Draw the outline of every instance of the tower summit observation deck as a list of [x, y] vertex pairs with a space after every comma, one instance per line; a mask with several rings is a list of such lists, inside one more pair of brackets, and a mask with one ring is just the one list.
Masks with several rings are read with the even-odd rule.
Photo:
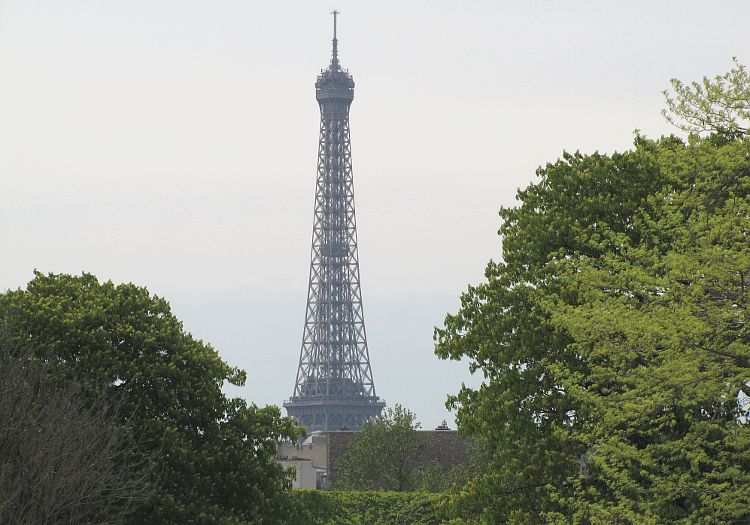
[[380, 414], [385, 405], [376, 394], [369, 358], [361, 294], [350, 142], [349, 111], [354, 95], [354, 81], [348, 71], [341, 68], [338, 57], [337, 22], [338, 12], [334, 11], [333, 51], [330, 65], [318, 75], [315, 85], [321, 118], [308, 296], [300, 358], [292, 397], [283, 404], [289, 414], [310, 432], [342, 429], [358, 430], [364, 422]]

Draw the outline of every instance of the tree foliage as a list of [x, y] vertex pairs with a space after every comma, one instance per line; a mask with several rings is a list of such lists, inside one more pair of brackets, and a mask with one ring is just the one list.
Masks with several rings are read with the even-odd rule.
[[130, 513], [152, 493], [152, 485], [148, 480], [148, 467], [141, 462], [132, 460], [133, 444], [110, 419], [116, 408], [110, 400], [103, 399], [87, 404], [75, 383], [54, 381], [53, 364], [35, 359], [29, 349], [12, 342], [5, 327], [0, 327], [0, 523], [20, 525], [114, 525], [123, 523]]
[[463, 487], [476, 473], [476, 467], [459, 464], [447, 469], [437, 461], [432, 461], [426, 467], [422, 468], [415, 472], [415, 480], [414, 484], [417, 491], [436, 493], [443, 493]]
[[291, 496], [291, 505], [294, 510], [294, 516], [288, 521], [288, 525], [357, 525], [361, 524], [398, 525], [404, 524], [415, 525], [435, 525], [447, 523], [449, 511], [445, 496], [421, 492], [353, 491], [334, 491], [294, 490]]
[[492, 455], [486, 472], [468, 484], [454, 501], [460, 513], [494, 523], [739, 523], [750, 519], [750, 430], [742, 394], [750, 378], [746, 293], [750, 255], [750, 141], [723, 135], [684, 143], [672, 137], [652, 141], [638, 136], [634, 150], [607, 156], [570, 154], [538, 171], [540, 181], [519, 192], [520, 206], [501, 210], [504, 261], [487, 265], [486, 281], [463, 294], [461, 310], [436, 331], [436, 351], [441, 358], [469, 358], [473, 369], [482, 371], [485, 380], [477, 390], [464, 387], [450, 402], [458, 411], [459, 430], [475, 436]]
[[194, 338], [184, 330], [164, 299], [152, 295], [144, 288], [129, 284], [100, 283], [93, 275], [36, 275], [26, 289], [0, 294], [0, 319], [10, 323], [18, 341], [29, 341], [48, 350], [65, 377], [80, 383], [82, 392], [90, 401], [104, 396], [117, 400], [123, 429], [136, 429], [142, 457], [156, 457], [154, 472], [160, 485], [155, 496], [133, 516], [131, 523], [195, 523], [206, 524], [275, 523], [284, 512], [284, 494], [290, 485], [289, 475], [272, 459], [280, 436], [295, 437], [297, 428], [274, 407], [261, 408], [221, 393], [224, 382], [240, 385], [245, 381], [245, 373], [224, 363], [213, 348]]
[[416, 420], [415, 414], [397, 403], [394, 408], [388, 408], [379, 417], [365, 423], [337, 463], [337, 478], [334, 483], [340, 488], [363, 490], [383, 490], [402, 491], [413, 490], [415, 483], [416, 466], [414, 462], [419, 443], [417, 429], [420, 425]]
[[750, 74], [737, 58], [733, 58], [734, 67], [727, 73], [710, 78], [704, 76], [701, 82], [694, 81], [688, 84], [676, 79], [671, 80], [672, 93], [664, 91], [667, 107], [662, 113], [670, 123], [691, 134], [707, 134], [716, 133], [732, 136], [745, 135], [750, 127]]

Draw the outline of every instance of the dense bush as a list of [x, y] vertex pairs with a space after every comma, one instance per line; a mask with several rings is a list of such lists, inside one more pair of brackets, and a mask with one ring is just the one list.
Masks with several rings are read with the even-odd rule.
[[291, 525], [316, 525], [395, 524], [432, 525], [446, 522], [448, 518], [444, 495], [419, 492], [351, 491], [334, 491], [294, 490], [291, 495], [292, 506], [295, 510], [295, 517]]

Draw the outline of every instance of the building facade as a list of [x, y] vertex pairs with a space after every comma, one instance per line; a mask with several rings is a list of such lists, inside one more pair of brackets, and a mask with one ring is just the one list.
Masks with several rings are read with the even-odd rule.
[[[302, 443], [285, 442], [279, 444], [276, 460], [286, 467], [295, 467], [296, 476], [292, 483], [295, 488], [326, 489], [337, 480], [337, 467], [338, 461], [359, 433], [347, 430], [315, 433]], [[423, 470], [435, 462], [447, 471], [459, 465], [468, 467], [470, 463], [469, 447], [467, 440], [459, 436], [457, 431], [445, 429], [439, 430], [418, 431], [419, 444], [413, 459], [413, 467]]]

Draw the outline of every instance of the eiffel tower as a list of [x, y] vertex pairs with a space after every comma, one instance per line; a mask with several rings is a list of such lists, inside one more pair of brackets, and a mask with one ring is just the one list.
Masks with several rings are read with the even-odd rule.
[[293, 396], [282, 405], [309, 432], [345, 429], [358, 430], [364, 422], [379, 415], [386, 404], [376, 394], [369, 358], [361, 294], [350, 142], [349, 111], [353, 100], [354, 82], [352, 76], [340, 66], [336, 33], [337, 11], [334, 11], [333, 46], [331, 64], [318, 75], [315, 86], [321, 117], [308, 297], [299, 363]]

